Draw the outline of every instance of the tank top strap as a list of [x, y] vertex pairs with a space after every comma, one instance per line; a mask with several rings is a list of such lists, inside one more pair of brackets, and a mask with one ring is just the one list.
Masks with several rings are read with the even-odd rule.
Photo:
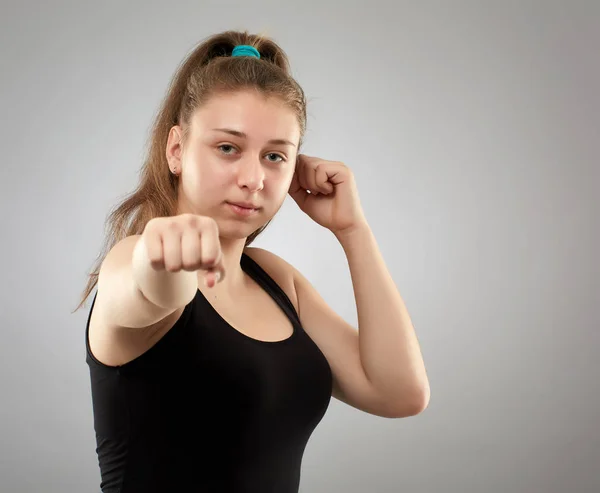
[[241, 262], [242, 269], [254, 280], [258, 283], [271, 295], [278, 305], [282, 308], [289, 318], [301, 326], [300, 318], [293, 304], [287, 295], [281, 288], [261, 266], [245, 253], [242, 253]]

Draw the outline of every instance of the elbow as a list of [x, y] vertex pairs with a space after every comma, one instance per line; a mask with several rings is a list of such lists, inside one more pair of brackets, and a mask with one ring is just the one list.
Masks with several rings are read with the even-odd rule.
[[398, 405], [394, 406], [393, 411], [390, 416], [392, 418], [403, 418], [415, 416], [423, 412], [428, 407], [430, 399], [430, 390], [428, 386], [426, 388], [412, 393], [410, 397], [405, 396]]
[[412, 408], [412, 412], [411, 417], [419, 414], [426, 410], [429, 404], [430, 398], [430, 394], [429, 390], [428, 390], [421, 393], [418, 399], [415, 399]]
[[427, 382], [419, 388], [419, 390], [415, 392], [415, 396], [416, 396], [413, 400], [413, 407], [412, 405], [413, 415], [421, 414], [428, 407], [430, 400], [431, 391], [430, 390], [429, 383]]

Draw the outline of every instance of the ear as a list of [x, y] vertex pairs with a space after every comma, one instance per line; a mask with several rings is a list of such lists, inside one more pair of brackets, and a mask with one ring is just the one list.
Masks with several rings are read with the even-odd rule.
[[175, 170], [181, 171], [181, 162], [183, 147], [183, 130], [178, 124], [170, 128], [165, 151], [167, 160], [172, 171]]

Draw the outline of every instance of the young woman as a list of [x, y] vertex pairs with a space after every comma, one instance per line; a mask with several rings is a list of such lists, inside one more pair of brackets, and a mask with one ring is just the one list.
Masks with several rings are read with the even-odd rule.
[[[97, 448], [103, 492], [298, 492], [302, 456], [309, 437], [326, 412], [331, 396], [367, 413], [392, 418], [416, 415], [428, 405], [429, 387], [422, 357], [409, 315], [385, 265], [363, 212], [351, 170], [344, 164], [299, 154], [306, 123], [306, 105], [303, 91], [290, 75], [287, 56], [273, 40], [244, 32], [226, 32], [208, 38], [191, 53], [177, 71], [156, 120], [139, 187], [109, 216], [110, 235], [82, 297], [80, 308], [97, 285], [86, 329], [87, 362], [90, 370]], [[333, 233], [345, 251], [351, 273], [359, 319], [358, 332], [330, 308], [298, 270], [271, 252], [248, 246], [276, 214], [288, 193], [309, 217]]]

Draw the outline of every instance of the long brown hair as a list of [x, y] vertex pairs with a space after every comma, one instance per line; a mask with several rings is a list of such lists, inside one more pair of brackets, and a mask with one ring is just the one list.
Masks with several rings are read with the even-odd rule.
[[[306, 100], [303, 90], [291, 75], [288, 57], [279, 45], [266, 36], [251, 34], [247, 32], [227, 31], [209, 37], [199, 43], [181, 63], [174, 75], [154, 121], [147, 146], [147, 154], [141, 167], [139, 184], [106, 218], [106, 235], [104, 245], [88, 277], [88, 281], [75, 312], [81, 308], [97, 284], [99, 271], [105, 257], [115, 244], [127, 236], [141, 234], [150, 218], [176, 215], [178, 178], [170, 173], [166, 156], [167, 139], [172, 126], [180, 124], [183, 129], [183, 142], [185, 146], [193, 113], [214, 94], [253, 88], [266, 95], [278, 97], [296, 112], [300, 128], [300, 146], [306, 129]], [[231, 57], [233, 48], [238, 45], [251, 45], [259, 51], [261, 57]], [[246, 238], [246, 247], [266, 228], [267, 223]]]

